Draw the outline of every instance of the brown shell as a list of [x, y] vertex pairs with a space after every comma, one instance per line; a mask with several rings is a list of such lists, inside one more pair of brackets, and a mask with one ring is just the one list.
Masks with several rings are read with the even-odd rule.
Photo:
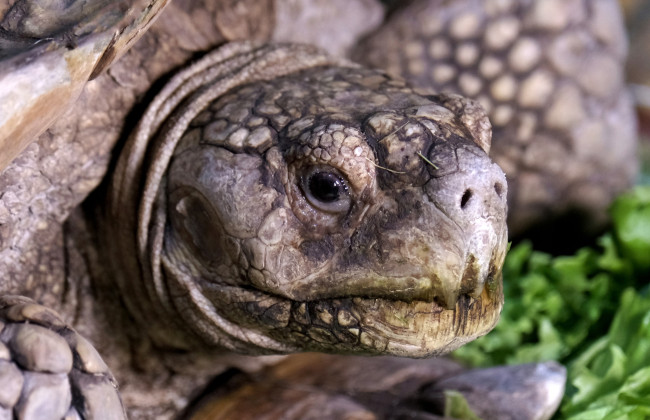
[[115, 2], [103, 0], [77, 0], [72, 3], [22, 0], [0, 2], [0, 119], [0, 170], [4, 169], [28, 144], [40, 134], [76, 100], [87, 81], [97, 75], [130, 47], [152, 23], [168, 2], [167, 0], [139, 1], [134, 3], [126, 1]]

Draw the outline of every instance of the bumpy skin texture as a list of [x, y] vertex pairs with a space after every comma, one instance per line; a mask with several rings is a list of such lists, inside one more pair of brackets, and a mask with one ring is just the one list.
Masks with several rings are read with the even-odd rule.
[[18, 418], [23, 419], [79, 419], [84, 418], [125, 419], [126, 415], [117, 388], [117, 384], [108, 368], [92, 345], [68, 326], [55, 312], [24, 297], [5, 295], [0, 298], [0, 419]]
[[[415, 85], [439, 92], [450, 91], [478, 100], [487, 110], [494, 128], [493, 157], [507, 174], [509, 185], [509, 226], [511, 235], [520, 235], [537, 222], [579, 214], [565, 232], [575, 233], [602, 225], [606, 209], [614, 197], [633, 182], [637, 172], [635, 115], [622, 77], [627, 48], [621, 13], [616, 0], [559, 0], [537, 1], [511, 0], [459, 0], [451, 2], [436, 0], [418, 0], [392, 14], [381, 28], [358, 45], [353, 57], [366, 65], [387, 69], [390, 73], [403, 76]], [[557, 237], [561, 232], [549, 229], [552, 249], [558, 250]]]
[[[279, 16], [273, 16], [287, 11], [274, 3], [290, 3], [291, 22], [297, 26], [314, 28], [304, 18], [315, 19], [337, 33], [345, 32], [348, 36], [329, 39], [328, 46], [339, 51], [350, 47], [333, 41], [350, 42], [371, 26], [363, 12], [366, 7], [379, 14], [380, 5], [369, 0], [344, 1], [348, 7], [354, 3], [353, 14], [349, 9], [344, 20], [337, 19], [329, 10], [323, 15], [317, 7], [336, 7], [333, 2], [312, 2], [240, 0], [234, 8], [230, 0], [176, 0], [166, 5], [164, 13], [155, 14], [166, 1], [133, 1], [79, 0], [67, 2], [42, 2], [26, 0], [5, 2], [0, 5], [0, 15], [4, 16], [15, 6], [23, 16], [19, 20], [15, 13], [0, 25], [6, 31], [0, 37], [13, 35], [17, 26], [25, 26], [65, 13], [61, 20], [71, 20], [81, 4], [82, 15], [90, 14], [104, 25], [112, 25], [119, 16], [94, 7], [99, 4], [129, 12], [133, 25], [109, 29], [103, 47], [84, 45], [82, 37], [85, 33], [76, 26], [54, 28], [59, 35], [52, 38], [51, 27], [31, 25], [32, 29], [42, 30], [23, 39], [20, 35], [14, 41], [33, 46], [7, 68], [7, 60], [0, 62], [0, 77], [8, 97], [0, 101], [0, 120], [17, 113], [21, 120], [20, 127], [38, 126], [41, 130], [55, 118], [55, 122], [41, 137], [22, 139], [33, 141], [0, 175], [0, 273], [0, 292], [25, 295], [61, 312], [61, 301], [72, 307], [70, 296], [64, 296], [67, 267], [63, 225], [70, 212], [81, 203], [106, 175], [113, 148], [121, 144], [150, 99], [147, 93], [192, 59], [232, 39], [269, 40]], [[105, 71], [86, 84], [81, 95], [66, 113], [64, 97], [42, 93], [54, 87], [60, 93], [87, 81], [69, 77], [69, 71], [80, 77], [79, 69], [89, 67], [87, 73]], [[25, 144], [18, 135], [0, 128], [1, 160], [14, 155], [9, 149]], [[302, 39], [302, 31], [282, 30], [283, 40]], [[22, 101], [44, 102], [28, 109]], [[75, 309], [65, 308], [61, 314], [71, 318]], [[56, 57], [55, 63], [38, 61], [49, 55]], [[85, 53], [90, 51], [100, 63], [90, 62]], [[141, 40], [125, 53], [125, 49], [141, 36]], [[82, 23], [83, 29], [91, 30], [97, 26]], [[107, 70], [107, 66], [121, 54], [125, 54]], [[152, 16], [159, 16], [155, 24], [149, 27]], [[12, 45], [3, 44], [7, 52], [13, 49]]]
[[495, 323], [502, 304], [500, 271], [507, 241], [505, 222], [507, 188], [502, 171], [488, 159], [489, 123], [480, 108], [459, 97], [423, 97], [401, 82], [379, 72], [357, 68], [306, 46], [238, 44], [226, 45], [174, 78], [152, 103], [123, 153], [113, 180], [101, 239], [127, 307], [157, 346], [186, 350], [213, 348], [253, 354], [282, 353], [310, 350], [423, 357], [447, 352], [490, 330]]
[[[436, 293], [429, 293], [426, 287], [419, 288], [416, 281], [413, 287], [398, 291], [402, 296], [415, 296], [420, 303], [409, 304], [407, 298], [401, 303], [389, 302], [379, 296], [380, 291], [373, 288], [379, 277], [368, 277], [349, 290], [361, 290], [364, 295], [355, 300], [337, 299], [327, 294], [331, 291], [282, 288], [282, 283], [272, 284], [276, 278], [266, 272], [266, 257], [260, 258], [259, 246], [251, 237], [228, 236], [230, 239], [226, 249], [230, 251], [220, 255], [224, 260], [219, 262], [228, 267], [241, 261], [243, 269], [227, 271], [233, 276], [217, 279], [207, 277], [212, 274], [213, 267], [204, 268], [205, 256], [200, 253], [214, 250], [215, 243], [194, 243], [197, 231], [209, 232], [212, 229], [222, 229], [220, 226], [198, 223], [202, 220], [186, 221], [182, 201], [233, 217], [244, 213], [236, 209], [213, 209], [211, 200], [200, 201], [191, 193], [184, 197], [182, 191], [188, 184], [194, 189], [201, 183], [188, 175], [197, 169], [190, 165], [176, 165], [174, 180], [167, 176], [165, 163], [162, 166], [157, 161], [154, 150], [175, 153], [174, 159], [194, 153], [209, 160], [211, 152], [206, 155], [192, 142], [192, 130], [201, 132], [201, 138], [209, 138], [203, 133], [209, 131], [208, 124], [197, 115], [187, 136], [182, 136], [182, 149], [153, 147], [138, 154], [147, 164], [136, 163], [136, 171], [141, 171], [131, 181], [138, 186], [148, 169], [161, 172], [155, 175], [161, 182], [152, 182], [148, 190], [154, 192], [146, 196], [156, 216], [147, 219], [157, 222], [152, 225], [152, 235], [149, 235], [149, 223], [137, 215], [143, 207], [135, 197], [124, 201], [115, 200], [113, 213], [124, 213], [120, 217], [131, 220], [123, 231], [108, 234], [124, 242], [111, 242], [125, 248], [112, 256], [122, 253], [133, 259], [98, 259], [89, 263], [94, 270], [99, 264], [118, 265], [118, 261], [130, 261], [122, 278], [121, 293], [129, 302], [133, 315], [139, 323], [137, 328], [125, 322], [123, 325], [112, 321], [117, 317], [127, 317], [113, 283], [96, 284], [93, 287], [77, 282], [84, 274], [69, 266], [69, 255], [63, 255], [63, 242], [58, 235], [54, 241], [49, 234], [41, 241], [23, 233], [41, 228], [45, 223], [35, 223], [34, 220], [47, 220], [49, 227], [57, 228], [71, 207], [99, 182], [106, 166], [108, 152], [116, 142], [127, 111], [131, 109], [137, 101], [149, 102], [144, 93], [161, 75], [188, 60], [196, 52], [206, 50], [225, 39], [213, 28], [212, 10], [196, 2], [175, 1], [171, 6], [179, 7], [162, 20], [162, 25], [152, 30], [156, 35], [146, 36], [135, 53], [127, 56], [111, 70], [110, 74], [89, 85], [75, 114], [60, 122], [11, 168], [11, 176], [3, 176], [3, 192], [7, 192], [6, 186], [15, 187], [24, 183], [28, 188], [14, 188], [23, 195], [5, 194], [1, 198], [0, 218], [2, 218], [3, 247], [40, 268], [23, 283], [21, 275], [27, 270], [14, 263], [15, 259], [2, 258], [5, 273], [10, 271], [16, 275], [0, 281], [3, 291], [20, 291], [57, 306], [70, 295], [70, 289], [77, 288], [77, 305], [65, 302], [66, 318], [74, 321], [75, 328], [83, 325], [83, 333], [93, 337], [93, 341], [108, 345], [100, 345], [102, 352], [112, 360], [109, 364], [129, 380], [120, 380], [132, 410], [136, 405], [142, 418], [152, 418], [162, 412], [166, 417], [178, 412], [185, 402], [184, 397], [201, 385], [206, 369], [187, 380], [174, 382], [179, 376], [173, 368], [182, 368], [196, 360], [194, 351], [182, 363], [176, 363], [171, 369], [169, 363], [158, 370], [157, 373], [166, 369], [165, 375], [155, 375], [146, 370], [141, 384], [130, 380], [142, 371], [133, 368], [134, 365], [143, 370], [143, 365], [162, 365], [159, 348], [140, 347], [142, 359], [135, 361], [129, 358], [133, 350], [133, 336], [146, 341], [150, 333], [153, 342], [163, 348], [195, 350], [198, 347], [210, 351], [218, 348], [234, 348], [252, 353], [294, 350], [297, 345], [305, 345], [307, 348], [374, 353], [389, 349], [388, 344], [404, 339], [400, 336], [437, 305], [425, 300], [433, 300], [442, 304], [436, 311], [448, 318], [449, 325], [459, 325], [453, 332], [472, 333], [466, 329], [472, 318], [463, 318], [462, 304], [458, 306], [461, 311], [442, 311], [442, 307], [454, 305], [455, 287], [446, 287], [442, 280]], [[355, 212], [342, 218], [339, 233], [326, 231], [337, 239], [330, 242], [319, 240], [327, 246], [306, 246], [300, 249], [299, 244], [291, 241], [292, 237], [318, 238], [307, 242], [319, 244], [318, 236], [324, 232], [320, 225], [306, 223], [297, 216], [302, 213], [305, 218], [319, 213], [298, 206], [298, 211], [294, 213], [291, 189], [285, 189], [290, 175], [300, 179], [302, 167], [287, 159], [290, 148], [284, 147], [286, 137], [274, 137], [275, 135], [288, 133], [291, 122], [282, 125], [284, 119], [293, 119], [292, 107], [277, 113], [272, 108], [262, 116], [276, 123], [268, 129], [271, 134], [270, 145], [264, 130], [249, 118], [250, 109], [257, 109], [250, 102], [255, 97], [250, 91], [247, 104], [244, 97], [242, 104], [249, 109], [241, 121], [230, 110], [226, 111], [227, 105], [210, 111], [217, 118], [226, 120], [210, 128], [222, 130], [222, 138], [213, 139], [213, 146], [204, 145], [205, 149], [219, 149], [216, 153], [222, 163], [229, 170], [269, 165], [275, 161], [267, 159], [274, 153], [282, 158], [274, 162], [292, 163], [288, 166], [294, 169], [285, 176], [271, 166], [261, 172], [259, 184], [250, 179], [237, 179], [239, 189], [231, 190], [234, 198], [241, 198], [242, 188], [249, 184], [279, 187], [275, 191], [266, 190], [268, 194], [275, 194], [272, 206], [290, 221], [279, 230], [283, 236], [275, 243], [275, 237], [263, 229], [267, 221], [269, 226], [276, 226], [276, 219], [268, 219], [270, 215], [254, 207], [260, 213], [259, 220], [253, 219], [249, 227], [255, 237], [265, 238], [264, 247], [272, 249], [280, 245], [296, 250], [295, 254], [302, 259], [292, 259], [289, 267], [303, 268], [317, 263], [309, 260], [309, 254], [333, 250], [333, 265], [341, 267], [341, 261], [354, 264], [354, 258], [340, 258], [336, 252], [349, 250], [361, 254], [360, 239], [378, 239], [365, 269], [372, 271], [373, 265], [383, 261], [392, 264], [399, 272], [401, 263], [398, 256], [392, 261], [386, 250], [404, 249], [414, 243], [426, 245], [418, 248], [425, 251], [431, 235], [436, 235], [436, 228], [420, 232], [416, 228], [424, 225], [415, 218], [413, 210], [418, 192], [423, 201], [426, 195], [424, 188], [408, 188], [411, 182], [424, 182], [419, 176], [426, 172], [434, 179], [436, 171], [449, 172], [467, 176], [470, 172], [469, 167], [474, 166], [459, 157], [458, 169], [441, 167], [440, 162], [432, 162], [438, 169], [427, 163], [425, 166], [421, 155], [414, 159], [413, 152], [420, 151], [419, 146], [437, 143], [426, 133], [427, 141], [407, 140], [423, 126], [428, 130], [443, 127], [441, 138], [448, 138], [446, 130], [465, 139], [444, 143], [450, 149], [443, 152], [455, 157], [457, 155], [479, 155], [479, 167], [488, 166], [477, 146], [487, 152], [489, 146], [489, 135], [486, 135], [485, 118], [477, 115], [472, 104], [455, 97], [436, 97], [435, 102], [453, 112], [455, 117], [443, 109], [430, 107], [429, 102], [410, 102], [416, 114], [407, 112], [402, 105], [390, 113], [382, 105], [367, 113], [381, 110], [385, 114], [376, 121], [378, 129], [369, 124], [371, 118], [361, 121], [358, 113], [350, 122], [331, 119], [332, 115], [323, 118], [323, 132], [314, 121], [301, 128], [310, 135], [301, 140], [302, 130], [296, 141], [304, 141], [305, 150], [297, 150], [301, 159], [323, 158], [310, 142], [318, 138], [317, 147], [324, 135], [342, 133], [344, 142], [349, 137], [358, 139], [360, 132], [375, 140], [365, 155], [352, 157], [351, 162], [356, 162], [354, 158], [369, 157], [373, 162], [364, 168], [374, 170], [370, 182], [375, 188], [364, 188], [368, 195], [360, 194], [363, 200], [370, 200], [362, 219], [367, 215], [375, 215], [364, 221], [354, 220]], [[396, 305], [406, 311], [409, 316], [389, 320], [386, 324], [374, 325], [370, 329], [367, 324], [372, 316], [360, 317], [367, 302], [377, 303], [370, 314], [381, 315], [386, 308], [393, 309]], [[321, 85], [317, 70], [304, 70], [301, 74], [308, 82], [288, 83], [283, 77], [278, 80], [278, 86], [256, 82], [255, 87], [288, 87], [297, 91]], [[377, 229], [368, 229], [373, 223], [382, 222], [386, 232], [405, 228], [406, 223], [411, 223], [410, 244], [392, 241], [395, 238], [383, 237]], [[334, 90], [337, 85], [344, 88], [337, 91], [336, 100], [355, 96], [348, 93], [353, 70], [345, 70], [337, 81], [323, 82], [322, 85]], [[232, 311], [233, 308], [245, 317], [255, 317], [245, 328], [234, 328], [226, 316], [214, 317], [216, 306], [234, 318]], [[345, 340], [356, 336], [354, 321], [373, 333], [389, 334], [390, 340], [364, 340], [359, 329], [358, 341], [347, 342]], [[233, 288], [233, 299], [223, 305], [223, 298], [217, 292], [210, 295], [214, 302], [201, 299], [214, 289], [214, 285], [223, 283]], [[170, 235], [167, 237], [154, 229], [160, 228], [160, 209], [170, 208], [168, 226]], [[383, 210], [383, 220], [372, 211], [377, 211], [378, 191], [394, 203], [393, 207]], [[459, 207], [463, 203], [466, 189], [449, 195], [447, 204]], [[469, 282], [472, 269], [463, 283], [461, 278], [461, 295], [470, 295], [479, 288]], [[38, 253], [28, 253], [15, 245], [19, 232], [26, 238], [20, 244], [29, 243]], [[99, 307], [112, 309], [101, 313], [107, 319], [98, 329], [92, 318], [99, 312], [94, 310]], [[173, 180], [178, 206], [163, 201]], [[223, 321], [224, 336], [216, 336], [213, 320]], [[397, 153], [405, 152], [410, 159], [392, 160], [388, 149]], [[251, 274], [251, 278], [260, 289], [250, 289], [247, 275], [256, 271], [263, 272], [261, 277]], [[367, 161], [337, 169], [337, 173], [365, 166]], [[436, 340], [424, 338], [424, 347], [420, 343], [409, 351], [429, 346], [432, 348]], [[360, 84], [381, 88], [383, 82], [372, 80], [375, 76]], [[192, 284], [198, 276], [200, 288], [178, 289], [176, 286]], [[356, 238], [344, 236], [354, 227], [364, 234]], [[126, 339], [120, 329], [126, 326], [137, 332]], [[186, 251], [198, 247], [198, 259], [184, 254], [190, 254]], [[303, 305], [286, 302], [294, 299], [306, 299], [309, 303]], [[393, 98], [410, 96], [406, 91], [389, 95]], [[297, 106], [297, 119], [309, 113]], [[174, 268], [189, 269], [190, 275], [183, 272], [170, 273]], [[499, 296], [498, 290], [488, 290], [483, 294]], [[357, 184], [363, 184], [367, 179], [351, 177]], [[318, 222], [327, 224], [332, 217], [321, 217]], [[139, 235], [135, 240], [130, 232], [135, 232], [140, 222]], [[75, 172], [70, 161], [60, 159], [75, 157]], [[425, 159], [434, 160], [432, 154], [422, 151]], [[467, 202], [477, 204], [470, 199], [481, 196], [471, 193]], [[460, 302], [471, 303], [473, 298], [462, 297]], [[300, 187], [295, 191], [294, 198], [305, 191]], [[187, 110], [180, 107], [175, 115], [182, 115]], [[237, 67], [226, 66], [224, 72], [234, 71]], [[234, 14], [232, 23], [243, 22]], [[165, 240], [165, 248], [153, 240]], [[134, 387], [142, 399], [136, 402]], [[24, 171], [34, 175], [28, 182]], [[222, 119], [217, 113], [227, 113], [230, 116]], [[385, 135], [385, 148], [378, 146]], [[152, 275], [161, 266], [163, 274]], [[490, 313], [494, 313], [500, 302], [495, 303]], [[196, 329], [184, 332], [189, 324]], [[350, 189], [358, 199], [358, 189]], [[552, 2], [561, 9], [563, 2]], [[75, 313], [81, 306], [85, 314]], [[493, 188], [497, 184], [487, 183], [486, 187]], [[400, 85], [388, 86], [399, 91]], [[204, 197], [213, 193], [209, 187]], [[332, 107], [333, 104], [324, 103], [324, 108]], [[263, 177], [271, 174], [279, 174], [277, 177]], [[299, 96], [290, 100], [299, 103]], [[496, 3], [508, 6], [508, 1]], [[200, 181], [210, 181], [210, 175]], [[159, 392], [162, 387], [170, 393]], [[364, 299], [367, 295], [378, 299]], [[150, 153], [146, 159], [141, 153]], [[448, 208], [440, 204], [439, 210]], [[72, 279], [69, 284], [62, 279]], [[600, 35], [607, 36], [607, 29]], [[41, 282], [39, 277], [48, 277]], [[420, 313], [418, 311], [422, 306], [425, 309]], [[151, 388], [139, 386], [143, 383]], [[356, 113], [358, 106], [352, 106]], [[458, 345], [462, 339], [451, 345]], [[140, 114], [132, 113], [131, 118]], [[486, 316], [485, 323], [491, 322]], [[261, 295], [265, 300], [258, 300]]]

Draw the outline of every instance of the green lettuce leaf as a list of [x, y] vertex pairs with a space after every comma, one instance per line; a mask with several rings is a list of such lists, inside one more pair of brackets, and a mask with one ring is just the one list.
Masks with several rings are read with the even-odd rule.
[[630, 259], [633, 264], [641, 271], [650, 271], [650, 188], [646, 187], [638, 187], [616, 200], [611, 209], [611, 213], [616, 237], [623, 255]]
[[587, 416], [598, 414], [598, 418], [643, 419], [650, 415], [650, 297], [646, 297], [631, 289], [627, 289], [622, 295], [618, 311], [608, 333], [585, 350], [570, 364], [567, 390], [561, 410], [562, 415], [571, 420], [587, 418], [594, 418]]
[[448, 418], [462, 420], [481, 420], [472, 410], [462, 393], [454, 390], [444, 390], [445, 404], [444, 414], [445, 418]]

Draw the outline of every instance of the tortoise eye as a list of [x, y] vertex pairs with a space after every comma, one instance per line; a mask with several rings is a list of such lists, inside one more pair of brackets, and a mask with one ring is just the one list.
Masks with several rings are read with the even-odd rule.
[[331, 203], [340, 199], [341, 195], [346, 193], [347, 187], [342, 179], [338, 176], [329, 172], [315, 172], [309, 179], [309, 184], [308, 189], [312, 196], [317, 200], [326, 203]]
[[312, 168], [303, 178], [302, 184], [302, 189], [305, 196], [312, 206], [322, 211], [330, 213], [341, 213], [349, 211], [351, 200], [347, 183], [338, 173], [320, 168]]

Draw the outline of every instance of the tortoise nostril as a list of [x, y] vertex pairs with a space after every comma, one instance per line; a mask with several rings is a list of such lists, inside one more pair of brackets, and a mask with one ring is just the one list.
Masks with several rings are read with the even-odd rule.
[[494, 189], [499, 198], [503, 198], [502, 197], [504, 191], [504, 188], [502, 184], [498, 182], [494, 184]]
[[474, 193], [470, 190], [472, 189], [467, 189], [464, 193], [461, 199], [460, 206], [463, 210], [471, 198], [473, 194]]

